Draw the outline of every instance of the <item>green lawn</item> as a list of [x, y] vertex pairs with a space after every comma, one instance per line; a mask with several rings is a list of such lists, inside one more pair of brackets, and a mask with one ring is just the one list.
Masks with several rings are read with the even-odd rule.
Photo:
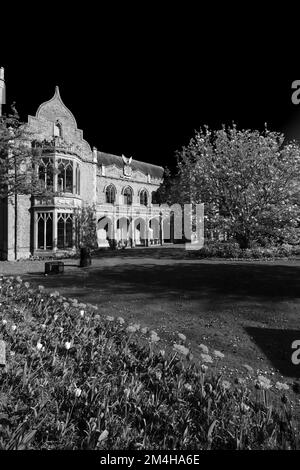
[[99, 254], [90, 268], [81, 269], [76, 266], [77, 261], [67, 259], [64, 275], [46, 277], [42, 275], [44, 262], [1, 263], [0, 268], [5, 273], [19, 273], [35, 284], [42, 284], [48, 289], [57, 290], [65, 296], [78, 298], [82, 302], [89, 302], [98, 305], [104, 314], [121, 317], [156, 330], [162, 338], [164, 347], [173, 342], [177, 332], [185, 334], [196, 360], [200, 357], [199, 343], [203, 343], [214, 349], [220, 350], [226, 355], [225, 366], [229, 375], [236, 375], [245, 363], [276, 378], [292, 383], [300, 374], [300, 366], [292, 366], [290, 358], [292, 353], [291, 344], [293, 340], [300, 339], [299, 313], [300, 309], [300, 261], [219, 261], [185, 259], [183, 249], [127, 250], [123, 252]]

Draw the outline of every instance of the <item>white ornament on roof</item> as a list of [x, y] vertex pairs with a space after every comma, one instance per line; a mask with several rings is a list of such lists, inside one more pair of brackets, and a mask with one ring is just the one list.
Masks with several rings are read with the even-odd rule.
[[125, 157], [122, 153], [122, 158], [125, 165], [130, 165], [132, 161], [132, 157], [126, 158], [128, 157]]

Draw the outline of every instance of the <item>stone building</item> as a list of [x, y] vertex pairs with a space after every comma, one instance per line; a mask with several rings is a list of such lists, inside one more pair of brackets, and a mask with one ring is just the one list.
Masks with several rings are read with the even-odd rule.
[[75, 118], [71, 112], [64, 104], [57, 86], [53, 97], [39, 106], [35, 116], [28, 116], [28, 128], [33, 138], [32, 146], [40, 153], [39, 178], [46, 185], [53, 186], [55, 197], [47, 199], [18, 195], [17, 210], [17, 227], [15, 227], [15, 207], [13, 198], [0, 203], [0, 259], [10, 260], [30, 257], [32, 255], [42, 255], [75, 250], [76, 246], [74, 231], [74, 209], [89, 205], [95, 206], [98, 224], [97, 228], [98, 246], [109, 246], [109, 239], [113, 239], [117, 242], [134, 246], [164, 243], [163, 227], [170, 214], [152, 205], [152, 195], [163, 181], [163, 168], [122, 156], [113, 155], [101, 152], [84, 140], [82, 131], [78, 129]]

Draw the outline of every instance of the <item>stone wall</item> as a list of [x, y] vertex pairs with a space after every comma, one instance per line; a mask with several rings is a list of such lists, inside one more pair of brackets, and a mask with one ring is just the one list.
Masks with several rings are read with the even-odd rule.
[[[133, 205], [140, 203], [139, 196], [141, 189], [146, 189], [150, 198], [148, 202], [152, 202], [151, 198], [152, 192], [157, 190], [159, 187], [159, 183], [148, 183], [147, 175], [143, 175], [142, 173], [138, 172], [133, 172], [131, 177], [124, 177], [122, 170], [114, 166], [111, 167], [106, 167], [104, 172], [102, 171], [98, 171], [97, 178], [97, 204], [105, 204], [106, 200], [105, 189], [112, 183], [116, 188], [117, 193], [116, 197], [119, 204], [123, 203], [122, 195], [122, 191], [125, 187], [130, 186], [133, 191]], [[105, 172], [105, 175], [102, 174]]]

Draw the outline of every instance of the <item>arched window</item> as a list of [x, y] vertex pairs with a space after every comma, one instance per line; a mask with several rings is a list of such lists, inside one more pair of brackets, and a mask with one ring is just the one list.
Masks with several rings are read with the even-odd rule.
[[142, 190], [140, 193], [140, 204], [146, 206], [148, 206], [148, 194], [146, 190]]
[[106, 189], [106, 203], [114, 204], [115, 203], [116, 195], [116, 190], [114, 186], [114, 185], [110, 184]]
[[124, 204], [127, 205], [132, 205], [132, 189], [130, 187], [126, 187], [123, 192]]
[[53, 248], [53, 214], [50, 212], [43, 212], [41, 213], [37, 213], [37, 248], [45, 250]]
[[53, 176], [54, 172], [53, 161], [51, 158], [42, 158], [39, 163], [38, 171], [38, 175], [41, 187], [44, 189], [52, 189], [53, 187]]
[[59, 159], [58, 162], [58, 191], [65, 192], [73, 193], [73, 160]]
[[58, 213], [57, 222], [57, 245], [58, 249], [61, 249], [72, 248], [73, 244], [73, 215], [69, 213]]

